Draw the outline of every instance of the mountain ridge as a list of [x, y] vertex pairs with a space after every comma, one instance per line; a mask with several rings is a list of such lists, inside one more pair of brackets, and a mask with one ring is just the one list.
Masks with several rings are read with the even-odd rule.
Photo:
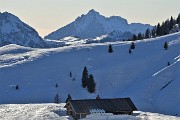
[[9, 44], [15, 44], [24, 46], [29, 47], [40, 47], [40, 48], [44, 47], [48, 47], [48, 46], [39, 35], [37, 31], [33, 28], [31, 27], [27, 24], [22, 21], [16, 16], [8, 12], [2, 12], [4, 13], [0, 13], [0, 46], [8, 45]]
[[76, 20], [63, 27], [51, 33], [44, 37], [46, 39], [53, 39], [57, 40], [61, 39], [65, 37], [72, 36], [78, 36], [78, 37], [83, 39], [92, 38], [98, 37], [102, 35], [108, 34], [116, 30], [118, 30], [122, 32], [130, 32], [133, 34], [138, 34], [139, 32], [144, 33], [147, 28], [152, 28], [152, 26], [148, 24], [134, 23], [128, 24], [128, 21], [125, 19], [119, 16], [114, 16], [106, 17], [102, 15], [98, 12], [93, 9], [86, 14], [83, 14], [75, 19]]

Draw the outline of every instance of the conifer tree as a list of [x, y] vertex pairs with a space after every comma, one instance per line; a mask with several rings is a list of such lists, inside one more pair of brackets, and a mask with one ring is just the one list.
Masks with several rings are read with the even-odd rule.
[[58, 93], [55, 95], [54, 102], [56, 103], [60, 103], [60, 101]]
[[56, 82], [55, 87], [58, 88], [58, 83], [57, 84]]
[[130, 46], [131, 49], [135, 49], [135, 45], [133, 41], [131, 44], [131, 48]]
[[169, 29], [171, 30], [173, 28], [174, 24], [174, 20], [172, 16], [171, 16]]
[[108, 50], [109, 53], [112, 53], [113, 52], [112, 45], [110, 43]]
[[180, 29], [180, 14], [179, 12], [176, 22], [179, 26]]
[[167, 40], [164, 44], [164, 49], [167, 50], [168, 49], [168, 45]]
[[90, 74], [88, 83], [87, 88], [88, 92], [92, 93], [95, 92], [96, 82], [95, 84], [94, 78], [92, 74]]
[[66, 103], [71, 100], [72, 100], [72, 98], [70, 94], [68, 94], [68, 96], [66, 100]]
[[153, 37], [157, 36], [156, 35], [156, 25], [151, 31], [152, 38]]
[[130, 47], [129, 50], [129, 54], [133, 53], [132, 52]]
[[15, 87], [16, 90], [19, 90], [19, 86], [17, 84]]
[[156, 30], [156, 35], [159, 36], [161, 35], [160, 23], [158, 23]]
[[134, 34], [132, 38], [133, 41], [137, 40], [137, 36]]
[[169, 19], [168, 18], [165, 22], [164, 27], [165, 25], [164, 31], [164, 35], [165, 35], [169, 34], [170, 30], [169, 31], [170, 25]]
[[69, 76], [72, 77], [72, 72], [70, 70]]
[[150, 38], [150, 30], [148, 28], [145, 33], [145, 38]]
[[96, 100], [99, 100], [100, 98], [99, 94], [98, 96], [97, 94]]
[[88, 77], [89, 77], [87, 67], [86, 69], [86, 65], [83, 70], [82, 79], [82, 86], [83, 88], [87, 87]]
[[160, 28], [160, 36], [164, 35], [165, 33], [165, 23], [163, 21], [162, 24]]
[[138, 33], [138, 35], [137, 39], [139, 40], [143, 39], [142, 34], [140, 33]]

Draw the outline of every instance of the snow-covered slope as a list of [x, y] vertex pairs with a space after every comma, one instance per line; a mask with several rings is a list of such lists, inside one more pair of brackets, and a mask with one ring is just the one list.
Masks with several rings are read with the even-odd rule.
[[[67, 109], [63, 108], [65, 104], [63, 103], [61, 104], [11, 104], [5, 105], [7, 104], [1, 105], [0, 106], [0, 119], [3, 120], [73, 120], [73, 118], [66, 115], [66, 110]], [[163, 115], [161, 114], [145, 112], [137, 111], [131, 116], [129, 115], [120, 115], [102, 114], [93, 114], [86, 116], [88, 117], [82, 120], [107, 120], [108, 117], [108, 120], [178, 120], [180, 119], [179, 117]]]
[[131, 32], [122, 32], [118, 30], [116, 30], [106, 35], [104, 35], [97, 37], [93, 39], [86, 39], [85, 43], [87, 44], [92, 43], [97, 43], [112, 42], [121, 41], [131, 39], [133, 35]]
[[15, 44], [30, 47], [47, 47], [47, 44], [43, 42], [43, 40], [38, 34], [35, 29], [34, 29], [20, 20], [19, 18], [12, 14], [7, 12], [2, 12], [4, 13], [0, 13], [0, 46], [3, 46], [9, 44]]
[[[138, 110], [149, 111], [180, 116], [180, 106], [179, 102], [180, 98], [180, 73], [179, 75], [180, 67], [180, 32], [177, 33], [156, 38], [141, 40], [143, 41], [135, 41], [136, 48], [132, 50], [132, 54], [128, 53], [131, 42], [126, 41], [122, 42], [101, 43], [74, 45], [76, 46], [67, 46], [58, 48], [44, 49], [39, 49], [23, 47], [16, 45], [8, 45], [0, 48], [0, 103], [31, 103], [54, 102], [54, 98], [57, 93], [59, 94], [61, 101], [65, 101], [69, 92], [74, 99], [95, 98], [99, 94], [101, 98], [130, 97], [133, 101], [138, 109]], [[84, 66], [87, 66], [89, 74], [93, 74], [96, 84], [96, 93], [90, 95], [85, 88], [84, 90], [81, 85], [81, 79]], [[112, 44], [114, 52], [110, 54], [108, 51], [108, 44]], [[164, 50], [163, 46], [166, 40], [169, 44], [168, 50]], [[19, 90], [16, 90], [15, 87], [18, 83]], [[72, 73], [72, 77], [69, 76], [70, 70]], [[54, 86], [58, 83], [58, 87]], [[166, 65], [170, 62], [169, 66]]]
[[[118, 16], [104, 17], [94, 10], [90, 10], [87, 14], [84, 15], [84, 14], [79, 17], [73, 22], [53, 32], [46, 36], [45, 35], [45, 39], [52, 39], [57, 40], [61, 39], [65, 37], [72, 36], [76, 36], [83, 39], [86, 38], [94, 38], [103, 35], [108, 34], [114, 31], [118, 31], [117, 30], [123, 33], [124, 32], [130, 32], [134, 34], [138, 34], [139, 32], [144, 33], [147, 28], [151, 28], [152, 26], [145, 24], [136, 23], [128, 24], [127, 20], [123, 18]], [[121, 39], [120, 37], [119, 39]]]

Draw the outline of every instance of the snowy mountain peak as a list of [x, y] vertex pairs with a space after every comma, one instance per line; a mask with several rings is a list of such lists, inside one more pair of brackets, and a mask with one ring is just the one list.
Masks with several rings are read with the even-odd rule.
[[13, 16], [11, 13], [7, 12], [2, 12], [4, 13], [0, 13], [1, 17], [4, 18], [8, 18], [9, 16]]
[[86, 14], [98, 15], [100, 15], [99, 12], [98, 12], [93, 9], [92, 9]]
[[84, 39], [91, 38], [95, 38], [104, 35], [108, 34], [116, 30], [123, 32], [130, 32], [133, 34], [138, 34], [139, 32], [144, 33], [147, 28], [151, 28], [153, 26], [141, 24], [128, 24], [127, 20], [119, 16], [116, 16], [106, 17], [102, 15], [98, 12], [93, 9], [86, 14], [83, 14], [79, 17], [73, 22], [53, 32], [46, 36], [45, 35], [45, 39], [50, 39], [57, 40], [61, 39], [65, 37], [72, 36], [77, 36], [80, 38]]
[[1, 25], [2, 29], [1, 27], [1, 32], [4, 33], [4, 34], [13, 32], [18, 31], [20, 27], [24, 26], [28, 26], [28, 28], [32, 29], [30, 30], [34, 30], [34, 29], [29, 27], [28, 25], [24, 23], [16, 16], [8, 12], [4, 12], [0, 14], [0, 21]]
[[3, 46], [9, 44], [15, 44], [30, 47], [47, 47], [47, 46], [44, 42], [42, 38], [38, 35], [37, 31], [25, 23], [21, 21], [18, 17], [8, 12], [4, 12], [0, 14], [0, 46]]
[[90, 10], [87, 14], [83, 14], [74, 21], [90, 21], [99, 20], [106, 17], [103, 17], [105, 16], [100, 15], [100, 13], [96, 11], [94, 9]]

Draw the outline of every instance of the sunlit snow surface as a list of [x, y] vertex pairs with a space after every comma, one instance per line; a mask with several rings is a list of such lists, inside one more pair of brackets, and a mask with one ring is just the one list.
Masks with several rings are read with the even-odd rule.
[[[53, 103], [55, 95], [58, 93], [63, 103], [66, 99], [69, 92], [74, 99], [86, 99], [95, 98], [99, 94], [101, 98], [130, 97], [136, 106], [140, 111], [146, 111], [180, 116], [180, 93], [179, 95], [180, 87], [180, 37], [180, 33], [176, 33], [170, 35], [139, 41], [135, 41], [136, 49], [132, 50], [132, 54], [128, 53], [131, 42], [119, 42], [105, 43], [83, 44], [78, 44], [56, 48], [46, 49], [37, 49], [19, 46], [17, 45], [8, 45], [0, 48], [0, 104], [45, 103]], [[86, 89], [83, 89], [81, 85], [82, 71], [86, 65], [90, 75], [93, 74], [96, 84], [96, 92], [93, 94], [89, 94]], [[108, 51], [108, 44], [112, 44], [114, 52], [110, 54]], [[164, 50], [163, 46], [166, 40], [169, 44], [168, 50]], [[15, 90], [15, 85], [19, 84], [19, 90]], [[73, 78], [69, 76], [70, 70], [72, 73]], [[56, 89], [55, 85], [57, 82], [59, 86]], [[170, 62], [169, 66], [166, 64]]]
[[[73, 118], [69, 116], [66, 115], [66, 110], [64, 107], [65, 104], [63, 103], [61, 104], [6, 104], [0, 105], [0, 120], [73, 120]], [[118, 115], [100, 114], [93, 114], [86, 116], [88, 117], [82, 120], [180, 120], [180, 117], [164, 115], [155, 113], [151, 113], [147, 112], [136, 111], [132, 116], [128, 115]]]

